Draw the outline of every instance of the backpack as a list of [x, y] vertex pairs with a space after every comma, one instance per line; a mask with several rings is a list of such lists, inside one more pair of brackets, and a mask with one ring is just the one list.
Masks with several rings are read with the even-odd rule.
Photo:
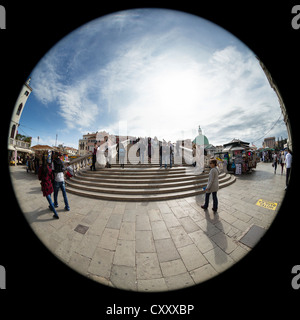
[[59, 159], [56, 159], [53, 161], [54, 165], [54, 172], [57, 173], [62, 172], [64, 171], [64, 167], [62, 162], [61, 159], [57, 158]]

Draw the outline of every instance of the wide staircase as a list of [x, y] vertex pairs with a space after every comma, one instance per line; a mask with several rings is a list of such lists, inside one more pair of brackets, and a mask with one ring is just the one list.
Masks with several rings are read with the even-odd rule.
[[[168, 200], [194, 196], [204, 193], [203, 187], [207, 185], [209, 169], [200, 174], [196, 174], [193, 166], [181, 165], [174, 165], [170, 170], [169, 165], [167, 169], [159, 167], [159, 159], [156, 155], [151, 158], [151, 163], [148, 163], [148, 158], [145, 153], [145, 160], [144, 164], [125, 164], [125, 169], [121, 168], [119, 164], [112, 164], [111, 168], [105, 168], [92, 171], [87, 167], [78, 171], [75, 176], [68, 180], [66, 188], [68, 192], [81, 196], [96, 199], [119, 201], [142, 202]], [[222, 188], [232, 184], [235, 180], [234, 176], [224, 173], [219, 173], [219, 187]]]

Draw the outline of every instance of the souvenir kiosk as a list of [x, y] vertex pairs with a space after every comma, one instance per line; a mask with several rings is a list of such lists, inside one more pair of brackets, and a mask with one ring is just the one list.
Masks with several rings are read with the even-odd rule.
[[237, 174], [248, 173], [252, 172], [252, 169], [256, 168], [256, 152], [250, 148], [249, 143], [237, 139], [233, 139], [230, 143], [224, 144], [224, 148], [222, 152], [223, 158], [227, 163], [227, 170], [232, 173]]

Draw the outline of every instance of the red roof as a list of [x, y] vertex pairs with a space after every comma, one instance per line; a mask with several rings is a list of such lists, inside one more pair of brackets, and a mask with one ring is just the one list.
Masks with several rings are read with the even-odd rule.
[[53, 150], [54, 148], [47, 145], [37, 145], [30, 147], [35, 150]]

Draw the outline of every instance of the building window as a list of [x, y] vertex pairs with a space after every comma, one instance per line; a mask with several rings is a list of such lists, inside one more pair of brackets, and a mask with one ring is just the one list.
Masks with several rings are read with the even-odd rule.
[[20, 115], [23, 105], [22, 102], [19, 106], [16, 114], [19, 115]]
[[16, 127], [16, 125], [13, 125], [11, 131], [11, 133], [10, 138], [14, 139]]
[[26, 95], [28, 98], [29, 94], [29, 91], [25, 91], [24, 95], [25, 93], [25, 97]]

